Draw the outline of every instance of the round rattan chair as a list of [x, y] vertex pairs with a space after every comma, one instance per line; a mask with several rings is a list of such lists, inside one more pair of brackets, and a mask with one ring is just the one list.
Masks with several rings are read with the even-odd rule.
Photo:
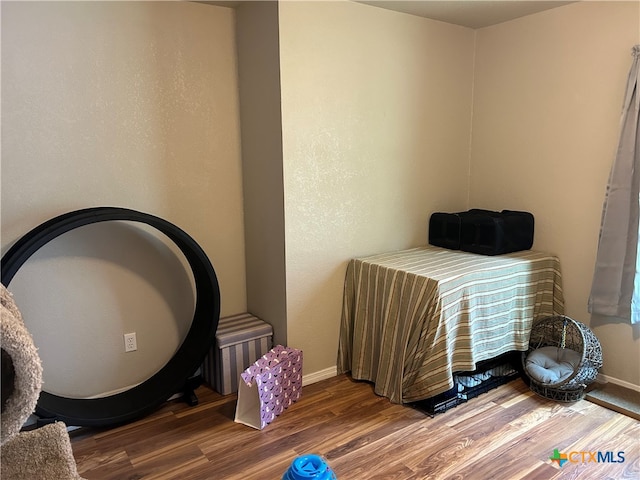
[[[562, 402], [572, 402], [583, 399], [586, 387], [594, 381], [603, 363], [601, 346], [596, 336], [587, 326], [566, 316], [561, 315], [542, 318], [533, 322], [531, 331], [528, 350], [523, 353], [523, 361], [524, 371], [530, 381], [530, 389], [543, 397]], [[545, 359], [540, 364], [540, 358]], [[545, 368], [550, 366], [551, 370]]]

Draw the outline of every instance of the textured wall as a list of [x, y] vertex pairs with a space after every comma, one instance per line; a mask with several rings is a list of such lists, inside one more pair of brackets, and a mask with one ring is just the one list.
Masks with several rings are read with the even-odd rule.
[[[563, 264], [568, 313], [584, 321], [602, 199], [617, 136], [619, 107], [633, 43], [638, 43], [638, 5], [631, 2], [583, 2], [476, 31], [349, 2], [281, 2], [278, 28], [273, 10], [264, 17], [240, 16], [238, 46], [247, 70], [249, 119], [244, 170], [248, 241], [246, 293], [238, 96], [233, 10], [189, 2], [2, 2], [2, 252], [25, 231], [56, 214], [91, 205], [122, 205], [162, 216], [190, 232], [209, 254], [221, 282], [223, 315], [255, 308], [276, 325], [277, 333], [305, 351], [305, 375], [335, 366], [344, 272], [349, 257], [425, 244], [429, 213], [475, 206], [530, 209], [537, 216], [536, 248], [558, 252]], [[162, 237], [124, 225], [111, 228], [90, 228], [50, 245], [27, 264], [11, 286], [36, 331], [55, 340], [40, 352], [59, 364], [46, 387], [89, 395], [143, 380], [178, 344], [193, 304], [185, 273]], [[591, 321], [605, 348], [605, 374], [639, 385], [638, 333], [625, 324]], [[139, 331], [139, 353], [121, 353], [123, 331]], [[281, 73], [282, 132], [278, 135], [275, 76]], [[257, 55], [253, 47], [263, 34], [266, 55]], [[256, 75], [267, 73], [270, 87], [263, 91]], [[471, 87], [475, 87], [474, 121], [471, 129]], [[68, 386], [66, 380], [82, 373], [81, 382]], [[279, 63], [272, 49], [279, 35]], [[278, 166], [279, 139], [283, 157]]]
[[[234, 21], [234, 10], [188, 2], [2, 2], [2, 252], [23, 234], [46, 219], [67, 211], [90, 206], [123, 206], [158, 215], [188, 231], [207, 252], [220, 279], [223, 315], [246, 311], [242, 194]], [[193, 300], [185, 273], [158, 237], [115, 226], [74, 232], [31, 260], [11, 286], [40, 347], [45, 367], [45, 388], [69, 394], [90, 395], [123, 387], [147, 378], [176, 348], [185, 329], [184, 316], [189, 324]], [[138, 331], [138, 352], [123, 354], [123, 332]]]
[[472, 30], [351, 2], [281, 2], [279, 10], [286, 239], [288, 343], [305, 351], [305, 373], [316, 372], [335, 367], [345, 267], [351, 257], [426, 244], [428, 217], [433, 210], [466, 207], [474, 34]]
[[627, 76], [631, 63], [631, 47], [640, 41], [640, 11], [638, 2], [580, 2], [477, 31], [470, 204], [477, 207], [522, 209], [532, 211], [537, 219], [534, 249], [552, 251], [561, 257], [567, 314], [593, 327], [603, 346], [604, 361], [603, 374], [640, 386], [640, 330], [624, 323], [591, 319], [586, 309], [594, 266], [603, 200], [609, 172], [617, 146], [621, 108]]
[[236, 18], [242, 142], [244, 207], [245, 223], [245, 245], [247, 272], [247, 303], [249, 311], [271, 324], [274, 330], [274, 344], [287, 344], [287, 332], [285, 266], [285, 242], [281, 112], [279, 44], [278, 37], [278, 2], [242, 2], [236, 10]]

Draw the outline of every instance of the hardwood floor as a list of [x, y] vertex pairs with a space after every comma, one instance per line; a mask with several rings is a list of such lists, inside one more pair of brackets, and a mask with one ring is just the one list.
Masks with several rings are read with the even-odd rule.
[[[84, 429], [72, 433], [72, 445], [80, 474], [87, 479], [137, 480], [142, 479], [223, 480], [232, 479], [279, 480], [295, 456], [306, 453], [323, 454], [339, 480], [505, 479], [640, 479], [640, 422], [584, 400], [568, 405], [555, 403], [532, 394], [521, 380], [513, 381], [433, 418], [413, 408], [392, 404], [387, 399], [374, 395], [371, 384], [353, 381], [346, 375], [337, 377], [304, 387], [301, 399], [263, 430], [259, 431], [233, 421], [236, 401], [235, 395], [221, 396], [206, 387], [198, 388], [199, 406], [191, 407], [179, 401], [169, 402], [150, 417], [110, 430]], [[555, 449], [575, 460], [560, 467], [549, 459]], [[619, 460], [618, 453], [623, 452], [624, 462], [594, 462], [598, 456], [573, 452], [599, 452], [603, 460]]]

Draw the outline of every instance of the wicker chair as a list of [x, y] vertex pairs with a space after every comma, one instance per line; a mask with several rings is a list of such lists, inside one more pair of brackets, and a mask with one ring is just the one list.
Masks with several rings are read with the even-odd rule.
[[[531, 331], [528, 350], [523, 353], [523, 361], [524, 371], [530, 380], [530, 389], [537, 394], [550, 399], [563, 402], [573, 402], [584, 398], [585, 388], [595, 380], [599, 370], [602, 366], [602, 352], [600, 343], [592, 331], [585, 325], [566, 316], [561, 315], [542, 318], [534, 322]], [[556, 381], [542, 381], [533, 374], [528, 360], [533, 352], [539, 354], [544, 347], [555, 347], [560, 356], [567, 352], [575, 360], [573, 364], [573, 372], [563, 378]]]

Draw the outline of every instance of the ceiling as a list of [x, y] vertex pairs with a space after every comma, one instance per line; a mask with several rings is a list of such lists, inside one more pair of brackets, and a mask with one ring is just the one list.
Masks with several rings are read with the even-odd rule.
[[574, 2], [568, 1], [522, 0], [500, 0], [496, 1], [474, 0], [444, 0], [434, 1], [373, 0], [357, 2], [384, 8], [476, 29], [500, 23]]
[[[477, 29], [499, 23], [575, 2], [571, 1], [525, 0], [435, 0], [353, 0], [361, 3], [396, 11]], [[242, 4], [242, 0], [231, 1], [223, 0], [198, 2], [225, 6], [235, 8]]]

